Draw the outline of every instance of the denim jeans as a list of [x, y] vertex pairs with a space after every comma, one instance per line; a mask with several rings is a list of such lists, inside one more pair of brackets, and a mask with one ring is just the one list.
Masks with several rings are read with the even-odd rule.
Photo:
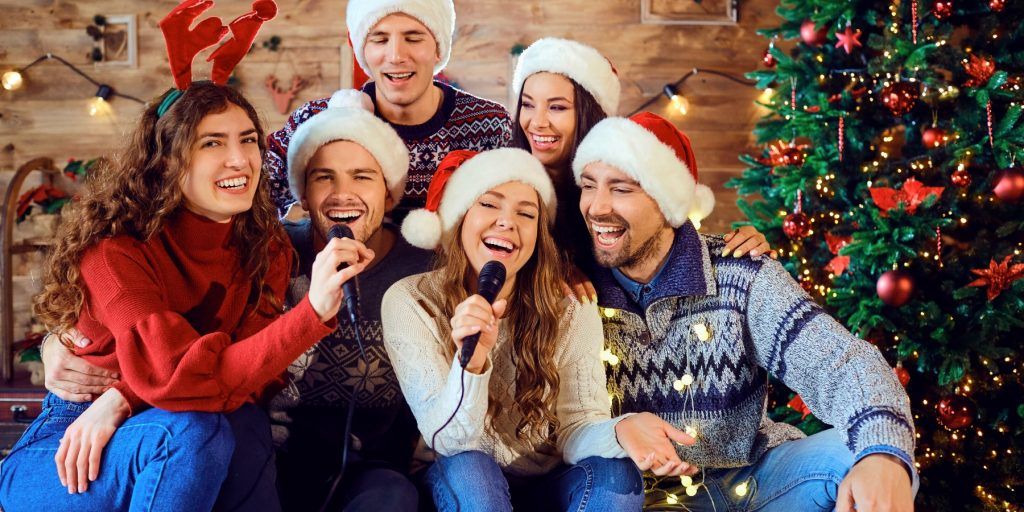
[[535, 511], [639, 511], [643, 503], [643, 482], [639, 471], [630, 459], [606, 459], [598, 457], [587, 458], [575, 465], [562, 467], [542, 476], [527, 478], [506, 477], [492, 457], [478, 451], [470, 451], [447, 457], [441, 457], [428, 470], [425, 479], [426, 486], [431, 490], [438, 511], [481, 511], [494, 512], [511, 511], [514, 503], [516, 509]]
[[[266, 485], [250, 483], [264, 476], [263, 469], [246, 457], [235, 461], [236, 433], [232, 431], [232, 420], [259, 418], [259, 409], [250, 404], [231, 414], [187, 412], [171, 412], [150, 408], [130, 417], [119, 427], [104, 449], [98, 479], [90, 483], [87, 492], [71, 495], [60, 483], [53, 458], [66, 429], [91, 403], [69, 403], [51, 394], [44, 399], [43, 410], [0, 465], [0, 506], [5, 512], [37, 511], [41, 504], [52, 510], [159, 511], [212, 510], [229, 472], [251, 484], [242, 486], [247, 491]], [[259, 455], [259, 448], [248, 447], [238, 453]], [[231, 506], [248, 500], [231, 497]], [[269, 443], [269, 423], [264, 418], [263, 423]], [[279, 505], [262, 502], [259, 509]]]
[[[694, 512], [769, 511], [834, 511], [839, 486], [854, 463], [853, 457], [835, 429], [829, 429], [803, 439], [786, 442], [768, 451], [753, 465], [740, 468], [707, 470], [696, 496], [678, 495], [679, 504]], [[693, 476], [694, 484], [701, 484], [701, 475]]]

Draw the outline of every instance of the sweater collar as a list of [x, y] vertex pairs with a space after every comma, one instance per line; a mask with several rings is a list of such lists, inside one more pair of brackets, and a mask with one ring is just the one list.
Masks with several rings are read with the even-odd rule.
[[457, 91], [450, 85], [434, 80], [433, 85], [439, 87], [443, 96], [441, 107], [437, 110], [431, 118], [424, 123], [416, 125], [404, 125], [394, 124], [380, 116], [375, 93], [375, 82], [371, 81], [364, 85], [363, 90], [372, 100], [376, 115], [389, 124], [404, 141], [427, 138], [437, 132], [447, 123], [455, 109]]
[[168, 217], [165, 227], [166, 232], [175, 240], [175, 244], [183, 249], [191, 251], [203, 251], [227, 248], [230, 244], [235, 218], [225, 223], [219, 223], [193, 212], [185, 207], [180, 207]]
[[[664, 298], [713, 295], [717, 293], [709, 251], [707, 246], [691, 223], [688, 221], [676, 229], [668, 260], [659, 272], [658, 278], [650, 283], [652, 289], [644, 298], [648, 306]], [[598, 292], [600, 307], [628, 310], [642, 315], [641, 305], [636, 302], [608, 268], [598, 268], [593, 273], [593, 283]]]

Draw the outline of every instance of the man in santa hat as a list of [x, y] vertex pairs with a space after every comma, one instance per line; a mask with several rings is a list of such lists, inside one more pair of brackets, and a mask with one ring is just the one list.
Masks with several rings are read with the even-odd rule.
[[[601, 268], [591, 276], [603, 308], [606, 340], [618, 363], [610, 367], [609, 384], [617, 414], [652, 411], [697, 441], [657, 455], [656, 473], [682, 475], [687, 492], [680, 502], [691, 510], [854, 510], [910, 510], [919, 478], [913, 463], [914, 429], [908, 396], [877, 348], [851, 334], [817, 305], [778, 262], [766, 257], [736, 258], [722, 257], [722, 238], [698, 234], [692, 222], [710, 213], [713, 203], [711, 191], [697, 183], [697, 167], [689, 141], [670, 121], [643, 112], [631, 118], [609, 118], [596, 125], [580, 145], [573, 163], [574, 178], [581, 189], [580, 209], [590, 232], [595, 259]], [[793, 426], [773, 422], [765, 415], [769, 376], [775, 377], [800, 394], [815, 415], [835, 428], [807, 437]], [[635, 440], [619, 438], [625, 448]]]
[[[506, 146], [511, 138], [511, 122], [508, 112], [500, 104], [477, 97], [435, 79], [449, 61], [455, 24], [455, 12], [452, 0], [349, 0], [346, 16], [349, 38], [357, 63], [371, 79], [362, 89], [372, 98], [377, 116], [391, 125], [409, 148], [410, 165], [404, 198], [396, 207], [393, 217], [399, 221], [407, 211], [423, 206], [431, 177], [442, 158], [454, 149], [481, 151]], [[268, 136], [268, 150], [264, 160], [264, 169], [270, 177], [272, 196], [283, 214], [289, 205], [297, 200], [288, 190], [286, 158], [292, 135], [301, 124], [326, 108], [328, 98], [308, 102], [293, 113], [283, 128]]]

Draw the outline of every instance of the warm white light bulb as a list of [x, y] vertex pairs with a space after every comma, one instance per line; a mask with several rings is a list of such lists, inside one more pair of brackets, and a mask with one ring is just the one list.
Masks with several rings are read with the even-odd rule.
[[102, 98], [97, 96], [90, 100], [88, 106], [88, 114], [93, 117], [106, 114], [110, 112], [110, 108], [109, 103]]
[[14, 90], [20, 88], [23, 83], [23, 78], [21, 72], [14, 70], [4, 72], [0, 79], [0, 83], [5, 90]]
[[681, 115], [687, 115], [689, 108], [689, 103], [687, 99], [680, 94], [676, 94], [672, 96], [672, 103], [673, 105]]

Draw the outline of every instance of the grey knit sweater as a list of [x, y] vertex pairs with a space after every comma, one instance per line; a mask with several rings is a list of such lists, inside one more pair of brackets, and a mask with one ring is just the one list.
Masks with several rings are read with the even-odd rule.
[[855, 337], [811, 300], [779, 263], [768, 258], [736, 258], [720, 256], [725, 243], [720, 237], [702, 236], [688, 223], [678, 229], [669, 259], [643, 300], [647, 305], [644, 312], [607, 268], [593, 273], [601, 307], [614, 309], [604, 315], [605, 336], [611, 350], [621, 361], [609, 369], [609, 390], [613, 397], [613, 414], [652, 411], [681, 429], [694, 428], [698, 441], [693, 447], [678, 447], [681, 458], [705, 468], [738, 467], [753, 464], [766, 450], [803, 435], [793, 426], [772, 422], [766, 415], [769, 374], [778, 378], [799, 394], [817, 417], [837, 428], [856, 460], [878, 452], [896, 455], [906, 463], [916, 481], [913, 465], [914, 429], [907, 395], [877, 348]]

